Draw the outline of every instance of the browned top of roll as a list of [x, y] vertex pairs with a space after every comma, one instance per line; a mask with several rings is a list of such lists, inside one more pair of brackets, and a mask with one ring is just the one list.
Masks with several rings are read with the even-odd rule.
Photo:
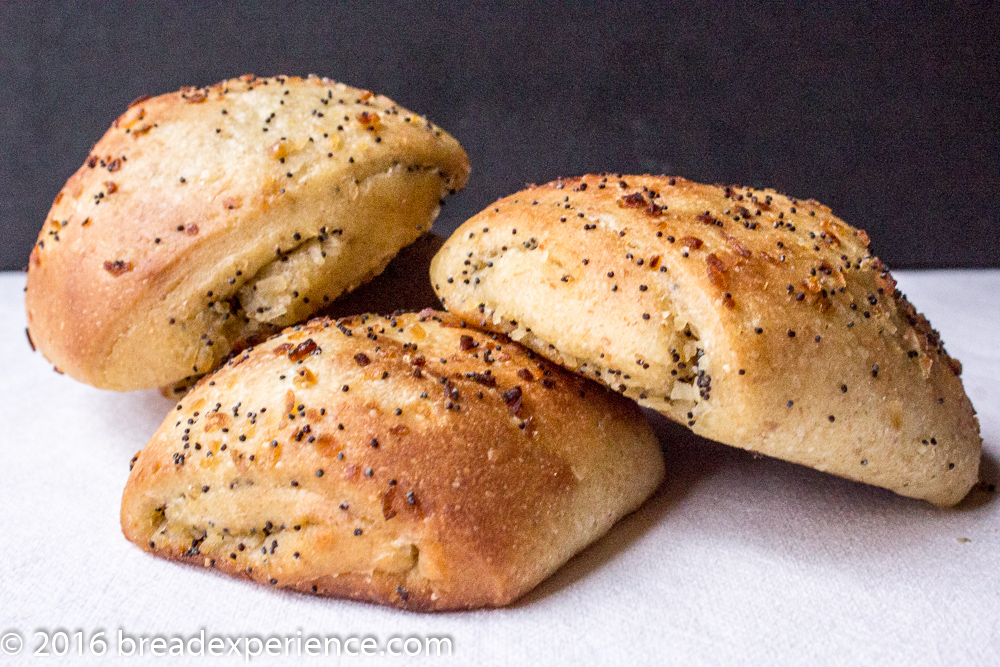
[[365, 316], [338, 320], [312, 320], [241, 355], [204, 380], [173, 411], [137, 458], [122, 499], [122, 526], [127, 537], [146, 550], [278, 586], [426, 610], [503, 605], [523, 594], [646, 498], [664, 475], [658, 443], [636, 406], [604, 388], [565, 371], [502, 336], [469, 329], [456, 316], [428, 311], [392, 317]]
[[163, 386], [208, 372], [232, 351], [301, 320], [337, 296], [378, 274], [395, 253], [431, 227], [443, 196], [464, 186], [469, 172], [468, 159], [457, 141], [433, 124], [382, 96], [319, 77], [246, 77], [135, 101], [115, 122], [57, 196], [30, 258], [27, 297], [28, 322], [35, 345], [61, 370], [94, 386], [122, 390]]
[[977, 479], [981, 442], [973, 409], [959, 380], [960, 364], [946, 353], [938, 335], [899, 291], [890, 273], [869, 250], [869, 237], [814, 201], [800, 201], [769, 190], [697, 184], [677, 177], [593, 175], [534, 186], [498, 201], [460, 227], [432, 262], [432, 280], [444, 306], [470, 322], [502, 332], [571, 369], [598, 380], [688, 426], [701, 435], [942, 504], [957, 503]]

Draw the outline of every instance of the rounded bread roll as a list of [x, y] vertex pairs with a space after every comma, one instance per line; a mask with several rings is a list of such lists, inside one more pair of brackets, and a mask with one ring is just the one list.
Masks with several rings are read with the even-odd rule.
[[443, 196], [464, 186], [470, 169], [465, 152], [450, 135], [385, 97], [322, 78], [277, 77], [262, 79], [247, 76], [206, 87], [136, 100], [96, 144], [91, 155], [60, 191], [30, 257], [26, 301], [30, 335], [38, 349], [61, 371], [99, 388], [126, 390], [167, 386], [208, 372], [231, 353], [306, 318], [332, 299], [377, 275], [400, 249], [431, 228]]
[[339, 320], [315, 319], [245, 352], [199, 382], [136, 457], [123, 497], [120, 522], [127, 538], [155, 555], [190, 562], [270, 585], [421, 610], [435, 610], [506, 605], [533, 587], [652, 493], [664, 475], [659, 445], [637, 406], [594, 383], [567, 372], [500, 335], [473, 330], [451, 314], [427, 311], [393, 317], [363, 316]]
[[960, 381], [960, 364], [946, 354], [938, 334], [901, 294], [889, 272], [869, 250], [867, 234], [844, 223], [818, 202], [793, 200], [770, 190], [702, 185], [681, 179], [654, 176], [588, 175], [533, 187], [502, 199], [461, 226], [432, 261], [431, 279], [445, 307], [475, 325], [501, 332], [570, 369], [599, 381], [689, 427], [698, 435], [945, 505], [957, 503], [976, 481], [981, 449], [978, 422]]

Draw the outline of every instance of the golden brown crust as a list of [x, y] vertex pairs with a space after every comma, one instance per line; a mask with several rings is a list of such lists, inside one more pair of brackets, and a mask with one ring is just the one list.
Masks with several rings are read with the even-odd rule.
[[977, 419], [959, 380], [960, 364], [946, 354], [937, 334], [901, 295], [887, 269], [868, 251], [868, 237], [814, 201], [796, 201], [770, 190], [700, 185], [683, 179], [651, 176], [585, 176], [533, 187], [500, 200], [459, 228], [432, 262], [431, 278], [444, 306], [472, 323], [507, 334], [567, 367], [604, 383], [688, 426], [700, 435], [945, 505], [957, 503], [976, 480], [981, 446]]
[[321, 78], [276, 77], [262, 80], [251, 76], [137, 101], [112, 126], [56, 198], [29, 262], [27, 316], [34, 341], [46, 357], [69, 375], [98, 387], [122, 390], [165, 386], [211, 369], [230, 352], [303, 319], [341, 293], [377, 275], [397, 251], [431, 227], [443, 196], [464, 186], [470, 169], [465, 153], [450, 135], [384, 97]]
[[657, 441], [636, 406], [601, 387], [565, 371], [501, 336], [473, 330], [452, 315], [426, 311], [394, 317], [363, 316], [335, 321], [321, 318], [290, 330], [233, 359], [204, 380], [173, 411], [135, 461], [123, 498], [121, 520], [126, 537], [156, 555], [192, 562], [272, 585], [423, 610], [502, 606], [522, 595], [645, 499], [662, 479], [663, 464]]

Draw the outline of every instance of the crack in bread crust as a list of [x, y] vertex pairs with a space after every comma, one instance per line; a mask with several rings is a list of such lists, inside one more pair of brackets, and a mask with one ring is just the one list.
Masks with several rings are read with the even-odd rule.
[[[566, 336], [564, 320], [552, 320], [550, 312], [519, 301], [518, 294], [507, 291], [506, 276], [534, 272], [538, 290], [547, 290], [552, 298], [587, 298], [567, 296], [577, 285], [589, 289], [576, 270], [579, 260], [567, 255], [559, 255], [561, 248], [549, 246], [547, 234], [539, 239], [533, 236], [523, 243], [487, 246], [471, 260], [466, 260], [459, 279], [462, 283], [475, 285], [475, 313], [469, 319], [479, 326], [500, 332], [571, 370], [605, 385], [645, 406], [660, 410], [676, 421], [686, 422], [709, 409], [710, 391], [706, 391], [704, 370], [708, 361], [694, 325], [670, 295], [671, 278], [667, 272], [652, 274], [642, 286], [641, 300], [619, 312], [617, 326], [627, 326], [643, 312], [658, 313], [658, 320], [648, 329], [653, 334], [630, 338], [631, 345], [610, 345], [597, 334], [590, 338]], [[606, 238], [620, 245], [622, 255], [636, 248], [622, 240], [619, 229], [603, 222], [606, 218], [584, 216], [584, 220], [596, 221], [597, 228], [606, 232]], [[617, 274], [610, 270], [608, 277], [614, 288], [624, 275], [619, 267]], [[543, 256], [540, 263], [522, 259], [533, 252]], [[669, 357], [664, 364], [657, 353], [658, 348], [666, 349]], [[457, 307], [460, 313], [466, 312], [470, 304], [464, 302]], [[500, 285], [493, 287], [490, 277], [496, 277]]]
[[[190, 322], [202, 332], [198, 340], [191, 340], [195, 355], [191, 374], [162, 392], [167, 396], [181, 396], [195, 382], [229, 355], [261, 341], [285, 327], [308, 318], [312, 313], [381, 274], [400, 248], [410, 245], [423, 233], [425, 216], [419, 215], [409, 225], [401, 218], [364, 229], [347, 229], [323, 226], [291, 247], [276, 249], [276, 257], [259, 266], [243, 270], [232, 270], [228, 286], [225, 274], [220, 275], [209, 297], [202, 297], [202, 310], [186, 316], [176, 313], [171, 317], [180, 328]], [[433, 184], [442, 182], [439, 170], [432, 167], [395, 167], [354, 183], [360, 194], [378, 187], [377, 180], [401, 178], [414, 180], [410, 193], [426, 192], [428, 205], [434, 208], [429, 217], [434, 220], [440, 207], [437, 202], [446, 193]], [[131, 331], [122, 336], [126, 341], [136, 335]], [[420, 181], [426, 181], [426, 189], [417, 186]], [[204, 315], [206, 322], [196, 323]]]

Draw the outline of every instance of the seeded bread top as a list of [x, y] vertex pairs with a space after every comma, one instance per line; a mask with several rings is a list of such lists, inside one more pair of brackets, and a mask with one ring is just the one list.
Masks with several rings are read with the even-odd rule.
[[135, 101], [95, 146], [90, 156], [57, 196], [29, 263], [27, 306], [31, 338], [60, 370], [96, 386], [120, 390], [161, 386], [207, 372], [231, 351], [301, 320], [338, 295], [376, 275], [399, 249], [430, 228], [442, 197], [464, 185], [470, 169], [459, 143], [439, 128], [387, 98], [321, 78], [278, 77], [263, 79], [248, 76], [208, 86]]
[[467, 328], [455, 315], [425, 311], [393, 317], [362, 316], [338, 320], [316, 319], [239, 355], [201, 382], [177, 406], [136, 459], [123, 497], [122, 522], [126, 537], [145, 549], [170, 558], [185, 559], [269, 584], [420, 609], [440, 609], [503, 605], [523, 594], [651, 494], [664, 474], [658, 443], [637, 407], [597, 384], [567, 372], [500, 335]]
[[697, 434], [942, 504], [957, 503], [976, 480], [981, 448], [978, 425], [959, 378], [960, 364], [946, 353], [938, 335], [898, 290], [889, 272], [869, 250], [868, 235], [835, 217], [826, 206], [752, 188], [701, 185], [676, 177], [603, 175], [559, 180], [503, 198], [463, 224], [432, 261], [432, 281], [444, 306], [468, 321], [504, 333], [569, 368], [604, 383], [692, 428]]

